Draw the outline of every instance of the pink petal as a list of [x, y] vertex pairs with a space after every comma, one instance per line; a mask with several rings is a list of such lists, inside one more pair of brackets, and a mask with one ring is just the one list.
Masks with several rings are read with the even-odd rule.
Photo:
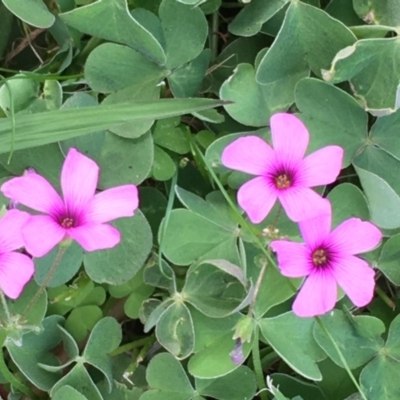
[[295, 278], [302, 277], [309, 275], [314, 269], [310, 261], [310, 255], [308, 249], [303, 245], [299, 243], [291, 242], [284, 240], [277, 240], [270, 243], [272, 250], [277, 253], [278, 265], [282, 275]]
[[348, 256], [333, 263], [332, 268], [332, 272], [339, 285], [354, 304], [358, 307], [362, 307], [370, 303], [373, 297], [375, 284], [374, 278], [375, 274], [374, 270], [368, 266], [367, 262], [354, 256]]
[[63, 165], [61, 176], [61, 182], [64, 199], [68, 209], [72, 212], [78, 212], [82, 211], [93, 197], [97, 186], [99, 171], [99, 167], [94, 161], [80, 153], [75, 149], [71, 148], [68, 153]]
[[307, 187], [311, 187], [328, 184], [334, 182], [337, 178], [341, 170], [344, 152], [342, 148], [338, 146], [327, 146], [309, 155], [302, 161], [302, 165], [299, 169], [299, 180], [301, 184]]
[[20, 248], [24, 246], [24, 242], [21, 231], [22, 227], [28, 220], [30, 216], [27, 212], [23, 212], [16, 209], [11, 210], [7, 211], [6, 215], [0, 219], [0, 253], [4, 253], [12, 251]]
[[247, 214], [251, 222], [255, 223], [259, 223], [265, 219], [273, 206], [277, 198], [276, 190], [272, 187], [264, 177], [257, 177], [244, 184], [239, 190], [237, 195], [238, 197], [238, 202], [241, 207]]
[[256, 136], [246, 136], [248, 137], [243, 137], [236, 140], [227, 146], [222, 153], [221, 160], [223, 165], [229, 168], [255, 175], [262, 175], [268, 172], [275, 158], [273, 149], [262, 139]]
[[22, 232], [26, 249], [33, 257], [41, 257], [45, 255], [64, 239], [66, 232], [63, 228], [54, 221], [54, 219], [49, 216], [31, 216], [23, 228]]
[[138, 191], [135, 185], [123, 185], [125, 186], [120, 186], [106, 190], [98, 194], [96, 194], [88, 210], [87, 219], [92, 222], [101, 223], [107, 222], [122, 217], [134, 216], [134, 212], [138, 207]]
[[325, 210], [319, 215], [309, 219], [298, 222], [302, 237], [307, 244], [309, 248], [315, 249], [315, 247], [320, 245], [329, 235], [331, 230], [332, 213], [330, 201], [326, 199], [322, 199], [325, 204]]
[[329, 270], [317, 270], [310, 275], [306, 279], [297, 296], [293, 304], [293, 310], [295, 314], [301, 317], [311, 317], [324, 314], [330, 311], [334, 308], [337, 298], [337, 285], [335, 280]]
[[4, 253], [0, 255], [0, 288], [6, 295], [12, 299], [18, 298], [27, 282], [30, 280], [34, 272], [34, 262], [26, 255], [14, 252], [10, 252], [8, 253]]
[[359, 218], [351, 218], [343, 222], [332, 231], [329, 237], [329, 242], [333, 248], [344, 254], [357, 254], [369, 251], [378, 246], [382, 238], [382, 234], [376, 226], [369, 222], [360, 220]]
[[75, 240], [87, 251], [92, 251], [96, 250], [112, 248], [116, 246], [120, 241], [120, 234], [118, 230], [110, 225], [104, 224], [90, 224], [90, 223], [76, 228], [72, 228], [68, 230], [68, 235]]
[[31, 172], [21, 177], [14, 178], [4, 183], [1, 188], [2, 193], [7, 197], [18, 203], [20, 203], [28, 207], [41, 212], [52, 214], [63, 208], [63, 203], [60, 197], [55, 190], [47, 180], [41, 176], [33, 172]]
[[298, 163], [303, 158], [309, 143], [309, 134], [307, 129], [301, 120], [292, 114], [284, 113], [275, 113], [270, 120], [270, 126], [274, 150], [280, 157], [285, 162], [290, 165]]
[[311, 189], [302, 187], [291, 187], [290, 189], [279, 191], [278, 197], [282, 205], [288, 216], [292, 221], [297, 222], [313, 218], [321, 214], [326, 214], [326, 201], [321, 196]]

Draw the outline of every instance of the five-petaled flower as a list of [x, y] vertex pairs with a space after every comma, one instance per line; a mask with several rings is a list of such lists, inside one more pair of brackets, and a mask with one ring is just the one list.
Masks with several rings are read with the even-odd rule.
[[305, 126], [296, 116], [286, 113], [277, 113], [271, 117], [270, 124], [273, 148], [262, 139], [256, 136], [250, 136], [239, 138], [227, 146], [222, 153], [222, 164], [229, 168], [258, 176], [241, 186], [238, 192], [238, 203], [246, 212], [250, 220], [254, 223], [259, 223], [267, 216], [277, 199], [279, 199], [289, 218], [296, 222], [316, 216], [323, 211], [323, 199], [311, 187], [329, 184], [335, 181], [341, 170], [343, 155], [343, 149], [338, 146], [327, 146], [309, 155], [304, 157], [309, 141], [309, 134]]
[[22, 227], [30, 218], [28, 213], [17, 210], [10, 210], [0, 220], [0, 289], [9, 297], [13, 299], [18, 298], [27, 282], [30, 280], [34, 272], [34, 264], [31, 258], [26, 255], [14, 251], [24, 246], [24, 241], [21, 232]]
[[337, 285], [339, 285], [354, 304], [359, 307], [365, 306], [372, 300], [375, 283], [373, 269], [368, 266], [367, 262], [354, 255], [369, 251], [376, 247], [381, 240], [382, 234], [372, 223], [363, 221], [357, 218], [351, 218], [343, 222], [331, 232], [331, 207], [329, 201], [325, 199], [325, 212], [315, 218], [303, 221], [298, 224], [305, 244], [291, 242], [286, 240], [278, 240], [271, 242], [270, 246], [277, 254], [279, 268], [284, 276], [296, 278], [302, 277], [306, 278], [293, 304], [294, 313], [302, 317], [311, 317], [324, 314], [334, 308], [337, 298]]
[[18, 203], [47, 215], [33, 215], [27, 220], [22, 229], [22, 233], [26, 250], [35, 257], [40, 257], [46, 254], [59, 243], [68, 238], [75, 240], [87, 251], [111, 248], [118, 244], [120, 240], [120, 234], [117, 229], [106, 223], [117, 218], [132, 216], [138, 205], [138, 192], [136, 186], [131, 184], [110, 188], [95, 195], [99, 173], [99, 167], [94, 161], [80, 153], [75, 149], [70, 149], [62, 167], [61, 178], [62, 198], [45, 178], [34, 172], [29, 172], [23, 176], [11, 179], [2, 185], [1, 190], [5, 196]]

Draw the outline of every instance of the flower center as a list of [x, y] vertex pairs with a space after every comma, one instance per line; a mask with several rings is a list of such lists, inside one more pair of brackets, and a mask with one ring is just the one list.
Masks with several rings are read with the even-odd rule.
[[283, 173], [278, 175], [274, 178], [277, 189], [281, 190], [286, 189], [291, 186], [292, 182], [290, 178], [286, 173]]
[[325, 266], [327, 264], [328, 260], [328, 256], [325, 250], [323, 249], [316, 249], [312, 254], [312, 261], [314, 265], [314, 266], [319, 267]]
[[62, 227], [68, 229], [74, 227], [74, 219], [69, 217], [66, 217], [62, 219], [60, 223]]

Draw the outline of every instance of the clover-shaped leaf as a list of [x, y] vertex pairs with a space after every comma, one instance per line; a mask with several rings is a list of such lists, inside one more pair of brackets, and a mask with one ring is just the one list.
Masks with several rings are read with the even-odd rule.
[[51, 316], [43, 319], [43, 331], [39, 333], [31, 332], [23, 336], [22, 346], [17, 346], [13, 341], [7, 341], [6, 346], [12, 359], [26, 377], [39, 388], [46, 391], [50, 390], [55, 383], [61, 378], [61, 371], [57, 372], [53, 372], [47, 371], [37, 364], [44, 364], [54, 366], [59, 365], [58, 359], [49, 351], [54, 349], [62, 339], [58, 324], [63, 323], [64, 319], [59, 316]]

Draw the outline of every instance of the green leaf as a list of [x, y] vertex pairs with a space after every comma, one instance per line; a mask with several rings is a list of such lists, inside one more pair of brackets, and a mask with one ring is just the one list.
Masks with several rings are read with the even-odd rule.
[[141, 307], [144, 301], [148, 299], [152, 294], [154, 292], [154, 288], [143, 284], [134, 291], [136, 292], [131, 293], [124, 304], [124, 311], [127, 316], [132, 319], [138, 319]]
[[[318, 346], [312, 335], [314, 324], [314, 319], [299, 318], [290, 311], [273, 318], [264, 318], [259, 323], [262, 334], [272, 347], [292, 369], [306, 378], [318, 381], [323, 378], [315, 361], [320, 361], [325, 358], [325, 354]], [[297, 334], [293, 335], [294, 331]]]
[[208, 31], [207, 22], [203, 13], [200, 9], [181, 4], [175, 0], [162, 0], [159, 10], [159, 14], [164, 34], [165, 42], [166, 67], [171, 70], [194, 59], [202, 52]]
[[395, 209], [400, 209], [400, 186], [392, 171], [400, 167], [400, 161], [392, 157], [387, 153], [371, 146], [369, 146], [365, 151], [354, 160], [354, 167], [360, 179], [365, 194], [367, 198], [371, 214], [371, 221], [382, 228], [393, 229], [400, 227], [400, 215], [391, 211]]
[[92, 36], [127, 45], [140, 52], [153, 61], [159, 64], [164, 64], [166, 61], [166, 56], [162, 47], [157, 38], [137, 19], [129, 12], [128, 6], [126, 0], [99, 0], [89, 5], [77, 8], [72, 11], [60, 14], [60, 17], [70, 26], [82, 32]]
[[[167, 99], [144, 103], [130, 103], [107, 105], [96, 107], [85, 107], [77, 109], [65, 109], [25, 115], [15, 115], [15, 122], [16, 130], [14, 140], [14, 150], [38, 146], [71, 138], [99, 130], [108, 128], [114, 125], [127, 123], [139, 120], [165, 118], [215, 107], [221, 105], [220, 101], [208, 99]], [[13, 140], [11, 118], [0, 118], [0, 153], [9, 153]]]
[[[83, 258], [83, 249], [76, 242], [72, 242], [70, 246], [66, 250], [63, 255], [50, 282], [48, 283], [47, 287], [54, 287], [59, 286], [71, 280], [78, 271], [82, 264]], [[42, 258], [35, 259], [35, 280], [39, 285], [43, 284], [56, 258], [60, 248], [58, 246]]]
[[356, 151], [366, 143], [367, 137], [367, 131], [368, 115], [351, 95], [334, 86], [313, 78], [307, 78], [300, 81], [296, 88], [295, 96], [297, 106], [301, 112], [300, 116], [309, 130], [311, 138], [309, 148], [310, 152], [325, 146], [335, 144], [340, 146], [345, 149], [345, 154], [343, 162], [343, 168], [349, 165]]
[[[350, 320], [342, 311], [334, 310], [328, 315], [321, 317], [323, 323], [341, 350], [350, 369], [354, 369], [364, 364], [374, 356], [383, 342], [380, 336], [385, 330], [384, 324], [379, 319], [369, 316], [355, 316]], [[330, 339], [317, 323], [314, 328], [314, 335], [317, 342], [337, 365], [344, 368], [343, 364], [337, 352]]]
[[51, 397], [53, 398], [53, 395], [64, 386], [70, 386], [84, 395], [87, 399], [94, 400], [103, 400], [98, 390], [88, 372], [83, 364], [79, 363], [66, 375], [55, 384], [52, 388], [50, 392]]
[[298, 80], [307, 74], [296, 75], [295, 80], [289, 80], [274, 82], [267, 85], [262, 85], [256, 81], [254, 67], [249, 64], [239, 64], [236, 68], [232, 76], [227, 79], [220, 88], [220, 99], [228, 101], [232, 101], [234, 104], [223, 106], [230, 116], [242, 124], [250, 126], [264, 126], [269, 124], [269, 120], [272, 114], [278, 111], [286, 110], [293, 101], [293, 87]]
[[50, 316], [43, 320], [43, 331], [39, 334], [31, 332], [23, 336], [23, 346], [18, 346], [11, 341], [6, 342], [6, 346], [12, 359], [24, 376], [37, 387], [42, 390], [46, 391], [50, 390], [53, 386], [61, 377], [61, 371], [58, 373], [49, 372], [38, 366], [38, 363], [55, 366], [60, 364], [57, 357], [50, 352], [56, 347], [61, 340], [61, 333], [57, 325], [63, 322], [63, 318], [59, 316]]
[[256, 58], [259, 52], [265, 48], [265, 41], [263, 36], [257, 35], [249, 38], [239, 38], [226, 45], [215, 60], [216, 66], [210, 68], [209, 73], [206, 77], [205, 83], [209, 86], [211, 92], [218, 93], [223, 82], [227, 80], [233, 73], [237, 66], [237, 65], [246, 63], [249, 64], [254, 64]]
[[3, 57], [5, 51], [12, 31], [12, 27], [14, 19], [14, 15], [8, 10], [2, 2], [0, 2], [0, 25], [2, 28], [0, 38], [0, 57]]
[[175, 175], [176, 171], [176, 166], [174, 162], [170, 156], [164, 150], [157, 146], [154, 146], [154, 160], [151, 173], [154, 178], [159, 181], [166, 181], [171, 179]]
[[[157, 85], [155, 81], [150, 81], [127, 87], [119, 91], [112, 93], [106, 97], [102, 104], [118, 104], [130, 101], [140, 102], [160, 99], [160, 86]], [[109, 127], [109, 130], [119, 136], [131, 139], [135, 139], [146, 133], [152, 126], [155, 120], [144, 120], [131, 123]]]
[[400, 270], [399, 266], [400, 248], [400, 234], [390, 237], [384, 244], [378, 261], [376, 266], [379, 270], [383, 272], [388, 279], [397, 286], [400, 286]]
[[[295, 398], [296, 394], [302, 396], [300, 397], [305, 399], [309, 398], [313, 400], [326, 400], [326, 398], [318, 387], [309, 383], [292, 376], [280, 373], [273, 373], [271, 376], [273, 384], [277, 386], [283, 394], [289, 398]], [[318, 385], [322, 380], [317, 382]]]
[[62, 387], [61, 387], [53, 394], [52, 399], [57, 400], [88, 400], [87, 398], [72, 387], [67, 385], [66, 385]]
[[[335, 18], [342, 22], [347, 26], [353, 27], [357, 25], [361, 25], [362, 27], [363, 22], [357, 15], [353, 7], [353, 2], [345, 0], [332, 0], [325, 9], [325, 11]], [[351, 28], [353, 32], [355, 31]]]
[[113, 387], [110, 393], [108, 386], [105, 381], [103, 381], [97, 385], [98, 388], [101, 393], [103, 400], [139, 400], [141, 393], [142, 395], [142, 390], [136, 387], [130, 390], [124, 385], [116, 381], [114, 381]]
[[211, 53], [209, 49], [204, 49], [197, 57], [188, 63], [173, 70], [171, 74], [168, 77], [168, 82], [174, 97], [192, 97], [197, 93], [205, 77], [210, 61]]
[[188, 136], [189, 132], [186, 126], [180, 124], [182, 119], [179, 117], [174, 117], [167, 119], [161, 120], [156, 123], [153, 130], [153, 137], [154, 143], [160, 146], [179, 154], [185, 154], [190, 152], [190, 142]]
[[[103, 189], [112, 187], [117, 185], [121, 185], [129, 183], [138, 184], [142, 182], [149, 174], [153, 161], [154, 154], [152, 137], [149, 132], [136, 139], [127, 139], [107, 132], [105, 136], [100, 155], [97, 160], [102, 170], [98, 186]], [[114, 162], [118, 158], [118, 163]]]
[[[189, 373], [197, 378], [208, 379], [225, 376], [239, 367], [231, 359], [230, 354], [235, 346], [235, 342], [232, 338], [236, 324], [241, 317], [241, 314], [237, 313], [224, 318], [209, 318], [192, 307], [190, 309], [193, 320], [195, 332], [195, 353], [190, 359], [188, 365]], [[242, 350], [245, 360], [251, 351], [252, 343], [245, 343]]]
[[157, 237], [157, 233], [163, 217], [164, 217], [167, 205], [167, 200], [162, 192], [152, 187], [140, 187], [139, 190], [140, 204], [140, 208], [142, 212], [146, 218], [151, 227], [154, 239], [158, 238]]
[[400, 4], [395, 0], [387, 0], [384, 2], [377, 0], [353, 0], [354, 9], [361, 19], [363, 19], [366, 23], [370, 24], [385, 25], [398, 28], [400, 27]]
[[152, 390], [147, 391], [141, 396], [140, 400], [190, 400], [194, 395], [194, 391], [184, 370], [180, 363], [171, 355], [167, 353], [161, 353], [152, 358], [146, 372], [146, 378]]
[[398, 128], [400, 121], [400, 110], [395, 113], [377, 118], [371, 129], [370, 134], [370, 140], [374, 145], [378, 146], [394, 157], [400, 161], [400, 146], [398, 140]]
[[23, 21], [28, 24], [40, 28], [48, 28], [53, 24], [55, 20], [55, 16], [50, 12], [42, 0], [24, 0], [23, 2], [19, 1], [11, 0], [2, 0], [3, 4], [14, 14]]
[[387, 341], [384, 347], [380, 347], [377, 357], [364, 368], [360, 376], [360, 382], [364, 392], [369, 394], [369, 399], [396, 399], [400, 393], [399, 390], [399, 385], [397, 384], [400, 358], [399, 346], [400, 344], [400, 338], [399, 334], [400, 330], [400, 318], [398, 315], [391, 324]]
[[2, 85], [0, 89], [0, 106], [4, 113], [9, 117], [11, 112], [12, 107], [11, 102], [11, 98], [10, 94], [12, 94], [13, 104], [15, 114], [22, 111], [25, 109], [37, 99], [39, 95], [39, 90], [40, 86], [38, 82], [32, 79], [18, 79], [18, 74], [14, 79], [8, 80], [7, 83], [1, 82]]
[[355, 389], [354, 383], [353, 383], [346, 370], [338, 366], [329, 358], [329, 357], [322, 361], [318, 365], [320, 370], [322, 374], [322, 380], [315, 383], [320, 387], [327, 398], [332, 399], [336, 398], [345, 399], [353, 393], [354, 393]]
[[102, 310], [99, 307], [91, 305], [74, 308], [69, 315], [66, 321], [65, 327], [77, 342], [79, 342], [86, 338], [88, 334], [95, 325], [103, 316]]
[[356, 39], [352, 32], [339, 22], [320, 9], [299, 1], [292, 1], [288, 9], [283, 24], [276, 39], [258, 65], [256, 80], [263, 84], [267, 84], [283, 80], [291, 81], [293, 89], [296, 82], [309, 74], [310, 69], [316, 76], [321, 76], [321, 69], [328, 69], [333, 58], [339, 50], [354, 43]]
[[201, 312], [208, 316], [216, 318], [226, 317], [235, 311], [239, 307], [246, 296], [246, 291], [245, 286], [247, 283], [242, 271], [240, 268], [224, 260], [206, 260], [199, 264], [193, 264], [189, 269], [186, 276], [186, 280], [181, 294], [187, 302], [191, 304]]
[[[11, 315], [23, 315], [25, 310], [31, 302], [33, 298], [38, 291], [39, 287], [35, 282], [31, 281], [25, 286], [23, 291], [19, 298], [15, 300], [7, 300], [7, 301]], [[46, 314], [47, 308], [47, 295], [44, 291], [40, 296], [30, 310], [26, 318], [25, 324], [33, 326], [39, 326], [43, 320]], [[1, 309], [1, 315], [3, 315], [3, 309]]]
[[195, 381], [196, 391], [201, 395], [223, 400], [236, 400], [251, 399], [254, 397], [257, 387], [255, 375], [251, 369], [245, 366], [241, 366], [229, 374], [216, 379], [202, 379], [196, 378]]
[[83, 353], [83, 357], [85, 361], [95, 367], [103, 373], [109, 385], [109, 390], [110, 392], [113, 384], [113, 377], [111, 361], [109, 354], [118, 347], [122, 339], [122, 332], [119, 324], [113, 317], [106, 317], [97, 322], [90, 335], [87, 344]]
[[164, 238], [164, 252], [166, 257], [173, 263], [179, 265], [189, 265], [195, 261], [200, 260], [215, 258], [225, 259], [233, 263], [239, 263], [236, 242], [237, 237], [234, 229], [228, 229], [217, 221], [212, 221], [202, 217], [189, 210], [178, 209], [171, 212], [170, 217]]
[[[396, 108], [396, 99], [398, 83], [398, 77], [400, 73], [400, 45], [397, 38], [381, 38], [376, 39], [368, 39], [356, 41], [357, 43], [338, 52], [333, 61], [330, 70], [324, 72], [324, 79], [332, 83], [337, 83], [345, 81], [350, 81], [355, 96], [359, 98], [365, 109], [371, 113], [377, 116], [394, 112]], [[393, 61], [389, 63], [387, 61], [389, 57]]]
[[231, 33], [238, 36], [252, 36], [257, 34], [261, 29], [263, 24], [271, 18], [290, 1], [288, 0], [274, 0], [266, 2], [263, 0], [254, 0], [239, 12], [239, 13], [230, 24], [228, 27]]
[[[331, 201], [333, 213], [332, 226], [333, 228], [345, 220], [352, 217], [357, 217], [365, 220], [369, 220], [369, 211], [366, 199], [362, 191], [355, 185], [348, 183], [344, 183], [337, 186], [331, 191], [329, 193], [327, 197]], [[346, 198], [346, 202], [342, 200]]]
[[158, 321], [156, 328], [156, 336], [161, 345], [171, 353], [178, 359], [183, 359], [189, 356], [193, 352], [194, 344], [194, 331], [192, 318], [188, 309], [183, 302], [173, 302], [163, 313]]
[[144, 264], [151, 249], [152, 245], [152, 237], [150, 228], [146, 220], [141, 212], [138, 209], [133, 217], [120, 219], [114, 222], [114, 226], [121, 232], [121, 242], [113, 249], [102, 250], [85, 254], [84, 259], [85, 269], [92, 280], [99, 283], [121, 284], [132, 278]]
[[[147, 86], [150, 84], [155, 87], [164, 76], [165, 72], [164, 70], [149, 60], [140, 53], [126, 46], [119, 45], [112, 43], [104, 43], [94, 49], [88, 56], [85, 66], [85, 77], [88, 83], [93, 90], [106, 93], [117, 91], [134, 85]], [[131, 73], [134, 69], [135, 73]]]
[[177, 290], [176, 285], [176, 277], [174, 272], [172, 268], [163, 260], [161, 262], [161, 270], [158, 263], [154, 259], [154, 261], [148, 263], [145, 268], [143, 274], [144, 282], [149, 285], [156, 287], [162, 288], [168, 290], [170, 294], [174, 294]]

